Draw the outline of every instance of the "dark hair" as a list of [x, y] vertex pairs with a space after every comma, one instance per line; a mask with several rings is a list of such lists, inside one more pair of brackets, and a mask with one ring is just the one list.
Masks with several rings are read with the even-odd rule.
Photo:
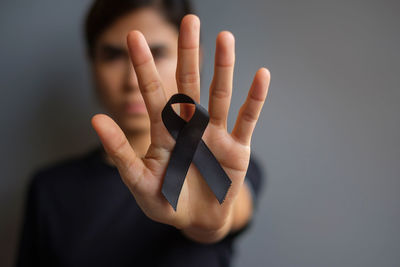
[[193, 13], [192, 7], [189, 0], [94, 0], [87, 14], [85, 22], [84, 29], [87, 51], [90, 58], [93, 58], [94, 54], [94, 47], [98, 37], [118, 18], [136, 9], [147, 7], [153, 7], [158, 9], [165, 17], [168, 21], [179, 29], [179, 26], [182, 19], [186, 14]]

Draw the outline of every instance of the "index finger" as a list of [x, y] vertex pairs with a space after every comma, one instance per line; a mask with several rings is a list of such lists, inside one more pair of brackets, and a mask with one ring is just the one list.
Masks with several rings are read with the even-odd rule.
[[151, 122], [154, 123], [161, 121], [161, 112], [167, 101], [165, 93], [152, 55], [149, 47], [142, 33], [138, 31], [133, 31], [128, 34], [127, 39], [128, 49], [131, 60], [138, 79], [139, 87], [147, 108]]

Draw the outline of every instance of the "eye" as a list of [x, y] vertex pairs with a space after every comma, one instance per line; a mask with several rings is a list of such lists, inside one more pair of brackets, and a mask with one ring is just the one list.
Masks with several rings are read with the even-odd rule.
[[163, 58], [167, 56], [167, 51], [166, 47], [162, 46], [154, 46], [150, 48], [154, 59], [156, 61]]
[[109, 46], [105, 46], [101, 49], [100, 56], [101, 60], [105, 61], [106, 62], [110, 62], [122, 59], [124, 59], [126, 55], [126, 53], [123, 49], [116, 47]]

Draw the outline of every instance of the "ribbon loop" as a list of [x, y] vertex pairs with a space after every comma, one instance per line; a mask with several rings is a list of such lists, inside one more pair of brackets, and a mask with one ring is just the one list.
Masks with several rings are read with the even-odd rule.
[[[191, 163], [193, 162], [218, 200], [220, 204], [222, 204], [231, 184], [231, 181], [215, 157], [201, 138], [209, 122], [209, 116], [207, 110], [205, 109], [188, 96], [184, 94], [175, 94], [170, 99], [165, 106], [162, 112], [162, 119], [165, 126], [171, 135], [177, 141], [171, 155], [162, 186], [162, 193], [176, 212], [178, 199], [187, 173]], [[191, 119], [187, 122], [173, 111], [172, 105], [177, 103], [190, 103], [195, 105], [195, 111]]]

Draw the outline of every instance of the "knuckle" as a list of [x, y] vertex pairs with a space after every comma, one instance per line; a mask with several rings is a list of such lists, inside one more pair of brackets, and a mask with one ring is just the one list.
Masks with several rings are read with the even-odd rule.
[[250, 111], [245, 109], [246, 110], [243, 110], [241, 115], [243, 120], [247, 122], [254, 123], [256, 120], [257, 122], [258, 115]]
[[215, 98], [220, 99], [224, 99], [230, 97], [230, 91], [224, 88], [216, 86], [217, 87], [212, 88], [211, 93], [212, 97]]
[[147, 93], [155, 92], [156, 91], [162, 88], [162, 85], [160, 81], [158, 80], [153, 80], [148, 82], [143, 85], [143, 90]]
[[210, 116], [210, 123], [214, 125], [221, 126], [225, 126], [226, 121], [223, 118], [215, 116]]
[[179, 74], [177, 75], [177, 79], [180, 84], [194, 84], [199, 82], [199, 74], [195, 72], [187, 72], [185, 73]]
[[123, 150], [124, 148], [127, 144], [127, 140], [124, 138], [119, 138], [122, 139], [118, 141], [117, 144], [109, 149], [109, 152], [114, 158], [121, 159]]
[[254, 102], [256, 104], [261, 104], [262, 106], [263, 102], [264, 104], [265, 98], [261, 96], [258, 96], [252, 92], [250, 92], [249, 96], [249, 100]]

